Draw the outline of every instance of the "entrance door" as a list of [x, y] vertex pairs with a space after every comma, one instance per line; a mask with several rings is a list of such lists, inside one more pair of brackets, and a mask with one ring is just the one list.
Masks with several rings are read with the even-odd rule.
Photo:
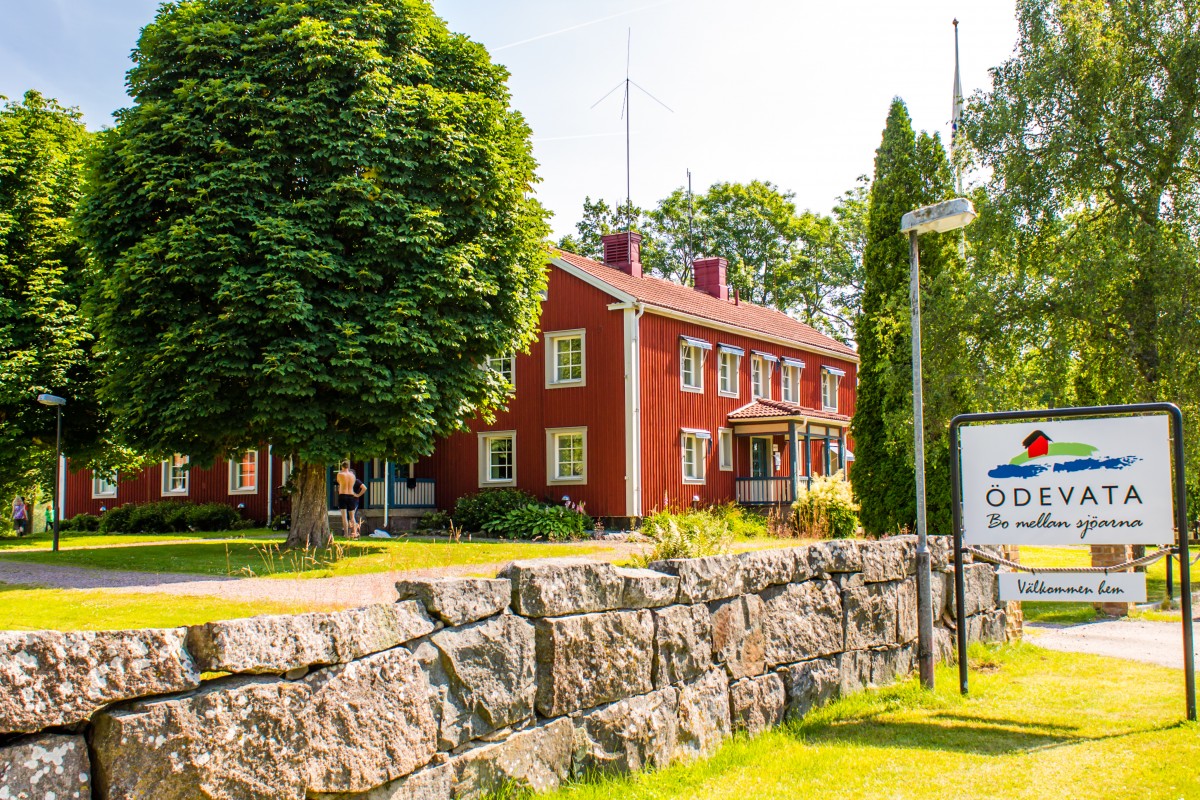
[[770, 476], [771, 438], [753, 437], [751, 441], [751, 477], [760, 478]]

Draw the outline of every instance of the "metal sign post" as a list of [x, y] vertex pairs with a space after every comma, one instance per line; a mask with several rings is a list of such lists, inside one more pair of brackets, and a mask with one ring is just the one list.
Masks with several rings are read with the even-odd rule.
[[[968, 693], [964, 550], [969, 544], [1168, 544], [1174, 540], [1178, 548], [1187, 720], [1197, 720], [1187, 509], [1181, 411], [1170, 402], [1116, 406], [963, 414], [951, 420], [951, 464], [955, 578], [960, 691]], [[1090, 602], [1104, 597], [1113, 601], [1135, 600], [1144, 589], [1144, 576], [1093, 569], [1027, 581], [1008, 579], [1003, 589], [1014, 597], [1027, 594]], [[975, 423], [1027, 423], [1041, 421], [1044, 431], [1023, 424], [967, 428], [972, 441], [964, 469], [963, 427]], [[1070, 434], [1082, 430], [1100, 438], [1099, 444], [1071, 439]], [[1023, 436], [1012, 459], [1003, 447], [1015, 435]], [[1154, 560], [1168, 550], [1124, 565], [1129, 566]], [[1164, 413], [1169, 423], [1169, 436], [1162, 425]], [[1001, 463], [988, 470], [999, 454]]]

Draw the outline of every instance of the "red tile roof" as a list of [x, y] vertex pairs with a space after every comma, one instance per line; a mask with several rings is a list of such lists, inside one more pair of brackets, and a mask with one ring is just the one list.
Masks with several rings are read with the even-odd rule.
[[692, 288], [654, 277], [636, 277], [593, 260], [565, 251], [553, 249], [554, 256], [647, 305], [686, 314], [792, 342], [801, 347], [814, 348], [857, 362], [858, 356], [854, 349], [779, 311], [744, 301], [737, 303], [722, 300]]
[[801, 416], [816, 420], [845, 423], [850, 421], [850, 417], [836, 412], [822, 411], [801, 406], [795, 403], [779, 400], [761, 398], [731, 412], [728, 416], [729, 420], [747, 420], [794, 417]]

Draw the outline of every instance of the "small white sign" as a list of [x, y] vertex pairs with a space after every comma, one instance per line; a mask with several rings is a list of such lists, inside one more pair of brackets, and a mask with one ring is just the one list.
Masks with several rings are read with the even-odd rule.
[[1146, 573], [1032, 573], [1000, 572], [998, 576], [1001, 601], [1119, 602], [1146, 602]]
[[961, 429], [961, 476], [964, 543], [969, 544], [1161, 544], [1175, 541], [1168, 417], [1158, 415], [967, 426]]

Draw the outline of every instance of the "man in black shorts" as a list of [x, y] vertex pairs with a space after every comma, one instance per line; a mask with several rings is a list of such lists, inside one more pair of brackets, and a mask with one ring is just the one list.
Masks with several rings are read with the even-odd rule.
[[358, 508], [358, 498], [355, 493], [356, 475], [350, 467], [350, 461], [342, 461], [341, 468], [336, 477], [338, 496], [338, 507], [341, 512], [343, 536], [347, 538], [358, 538], [358, 533], [356, 519], [356, 512]]

